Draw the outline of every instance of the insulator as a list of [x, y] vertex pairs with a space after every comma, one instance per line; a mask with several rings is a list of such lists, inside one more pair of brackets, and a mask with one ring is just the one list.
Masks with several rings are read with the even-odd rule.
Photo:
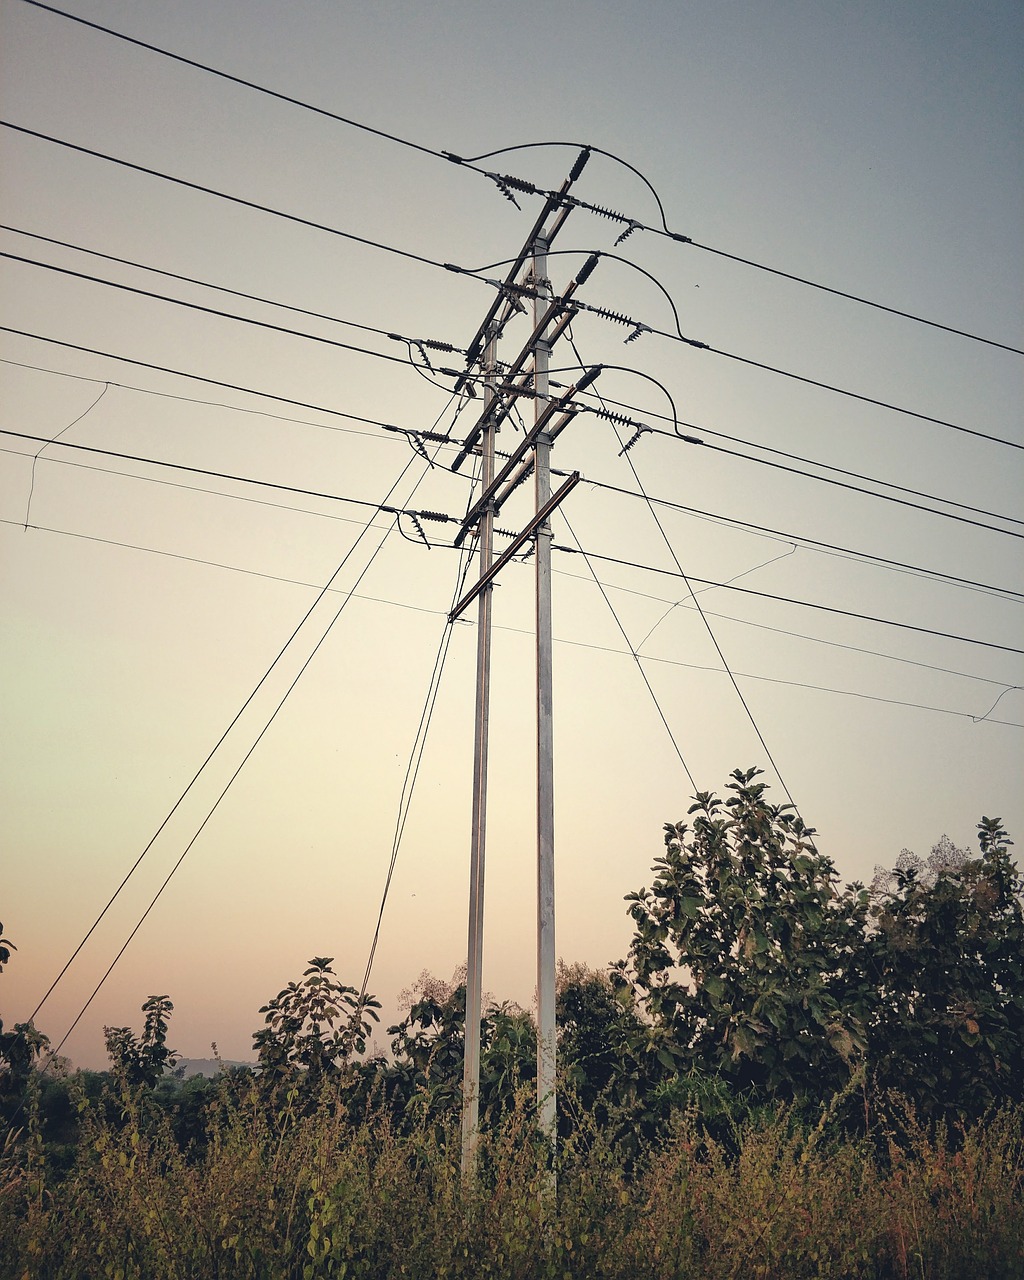
[[508, 201], [512, 203], [517, 209], [521, 210], [521, 207], [512, 191], [504, 180], [499, 176], [493, 176], [493, 180], [500, 191]]
[[630, 220], [629, 224], [623, 232], [618, 237], [615, 242], [615, 246], [622, 244], [628, 237], [641, 227], [641, 224], [634, 220]]
[[456, 353], [459, 349], [449, 343], [438, 340], [428, 339], [420, 340], [420, 345], [432, 350], [441, 351], [451, 353]]
[[570, 172], [569, 178], [571, 182], [575, 182], [581, 175], [591, 155], [591, 148], [588, 146], [584, 146]]
[[566, 196], [567, 201], [580, 208], [616, 222], [627, 223], [631, 221], [628, 217], [612, 209], [583, 201], [571, 196]]
[[540, 189], [534, 184], [513, 175], [488, 173], [489, 177], [500, 185], [504, 185], [526, 194], [540, 194]]
[[433, 373], [433, 367], [427, 355], [425, 347], [423, 343], [417, 340], [413, 340], [413, 344], [419, 352], [422, 358], [424, 363], [429, 370]]
[[597, 253], [592, 253], [576, 277], [576, 282], [577, 286], [581, 286], [585, 283], [596, 266], [599, 260], [600, 255]]
[[631, 427], [637, 429], [644, 425], [631, 418], [623, 414], [603, 408], [590, 410], [599, 418], [610, 421], [619, 425]]
[[625, 344], [631, 343], [638, 339], [643, 333], [650, 332], [649, 328], [641, 323], [637, 323], [633, 331], [625, 340]]
[[416, 531], [428, 549], [433, 549], [427, 538], [418, 518], [415, 512], [407, 512], [410, 518]]
[[625, 314], [612, 311], [603, 307], [585, 306], [586, 310], [612, 322], [621, 324], [628, 327], [634, 327], [637, 323]]
[[638, 426], [634, 434], [621, 448], [617, 456], [621, 456], [631, 450], [641, 438], [649, 429], [643, 426]]
[[446, 514], [429, 510], [422, 510], [410, 514], [415, 515], [424, 520], [445, 523], [453, 522], [455, 518]]

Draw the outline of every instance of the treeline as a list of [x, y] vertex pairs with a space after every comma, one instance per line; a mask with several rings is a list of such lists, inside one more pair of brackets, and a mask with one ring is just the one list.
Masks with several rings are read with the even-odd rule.
[[[793, 808], [771, 804], [755, 770], [733, 773], [725, 798], [698, 794], [684, 822], [668, 824], [651, 885], [627, 896], [634, 930], [628, 956], [601, 973], [576, 964], [558, 970], [559, 1136], [556, 1159], [533, 1125], [536, 1034], [531, 1013], [507, 1002], [486, 1011], [481, 1059], [481, 1143], [476, 1177], [467, 1183], [458, 1167], [466, 986], [421, 974], [385, 1054], [368, 1053], [380, 1005], [339, 980], [328, 957], [319, 957], [261, 1009], [256, 1071], [228, 1069], [217, 1080], [177, 1079], [167, 996], [148, 999], [142, 1029], [107, 1028], [110, 1072], [63, 1075], [37, 1068], [42, 1039], [29, 1026], [0, 1031], [0, 1099], [6, 1131], [0, 1165], [0, 1276], [457, 1276], [1018, 1276], [1024, 1272], [1024, 885], [999, 820], [982, 819], [976, 856], [942, 841], [926, 861], [907, 854], [869, 886], [844, 886]], [[0, 938], [0, 967], [12, 945]]]

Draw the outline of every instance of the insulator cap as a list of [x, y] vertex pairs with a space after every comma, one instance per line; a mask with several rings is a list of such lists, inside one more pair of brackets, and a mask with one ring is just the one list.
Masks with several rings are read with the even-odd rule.
[[589, 146], [585, 146], [580, 153], [570, 172], [570, 181], [574, 182], [579, 178], [589, 159], [591, 154], [591, 150]]
[[600, 257], [600, 253], [594, 252], [587, 260], [576, 277], [576, 282], [578, 286], [582, 286], [586, 281], [598, 263]]

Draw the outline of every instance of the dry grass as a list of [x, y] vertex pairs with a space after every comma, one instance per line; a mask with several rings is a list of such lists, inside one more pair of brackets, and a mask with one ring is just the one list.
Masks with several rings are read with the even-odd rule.
[[201, 1153], [181, 1153], [162, 1115], [139, 1099], [122, 1099], [112, 1115], [84, 1104], [77, 1161], [63, 1179], [48, 1169], [45, 1150], [32, 1127], [0, 1154], [0, 1277], [172, 1280], [200, 1277], [246, 1280], [382, 1277], [607, 1278], [611, 1280], [800, 1280], [804, 1277], [864, 1277], [873, 1280], [999, 1280], [1024, 1274], [1024, 1116], [1007, 1111], [951, 1136], [921, 1126], [908, 1108], [894, 1109], [889, 1130], [870, 1143], [831, 1135], [828, 1117], [812, 1130], [788, 1113], [770, 1113], [737, 1128], [726, 1143], [707, 1136], [696, 1113], [680, 1115], [669, 1139], [628, 1173], [600, 1133], [583, 1127], [561, 1151], [558, 1190], [553, 1194], [527, 1104], [481, 1141], [479, 1178], [467, 1186], [459, 1175], [457, 1133], [448, 1142], [431, 1127], [400, 1133], [384, 1118], [354, 1124], [337, 1098], [325, 1093], [317, 1109], [300, 1114], [295, 1099], [270, 1113], [253, 1088], [230, 1094], [227, 1085], [210, 1115], [207, 1145]]

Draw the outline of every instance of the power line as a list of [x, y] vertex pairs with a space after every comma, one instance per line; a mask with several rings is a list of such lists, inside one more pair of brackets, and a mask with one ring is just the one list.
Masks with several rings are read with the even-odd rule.
[[[729, 525], [791, 543], [796, 543], [823, 553], [873, 562], [885, 567], [947, 582], [962, 587], [1019, 598], [1024, 594], [1013, 589], [962, 578], [940, 570], [933, 570], [880, 556], [876, 554], [813, 539], [807, 536], [778, 530], [718, 513], [712, 513], [664, 498], [644, 495], [636, 491], [583, 477], [582, 483], [606, 491], [650, 502], [698, 518]], [[1020, 536], [1009, 531], [999, 530], [986, 525], [980, 525], [985, 529], [1014, 536]]]
[[[919, 633], [1016, 654], [1024, 654], [1022, 649], [897, 621], [859, 613], [816, 602], [806, 601], [684, 574], [676, 569], [667, 569], [594, 552], [588, 552], [591, 558], [625, 567], [682, 579], [691, 583], [740, 593], [763, 599], [810, 608], [836, 615], [890, 626]], [[569, 554], [579, 554], [575, 548], [556, 544], [552, 549]]]
[[[35, 523], [29, 523], [30, 530], [91, 542], [119, 549], [132, 550], [197, 565], [219, 569], [282, 584], [318, 590], [323, 584], [288, 577], [168, 550]], [[938, 673], [1006, 688], [1008, 682], [981, 675], [952, 669], [886, 652], [780, 628], [733, 615], [706, 610], [708, 616], [756, 629], [829, 647], [873, 657]], [[660, 621], [663, 621], [674, 608], [693, 608], [688, 600], [673, 601], [631, 588], [597, 579], [601, 591], [616, 591], [671, 606]], [[418, 612], [440, 615], [443, 611], [410, 604], [403, 601], [356, 594], [357, 599]], [[588, 564], [589, 576], [573, 574], [565, 570], [556, 571], [562, 576], [589, 583], [594, 581], [592, 565]], [[23, 529], [23, 521], [0, 517], [0, 523]], [[646, 660], [667, 662], [671, 660], [647, 654], [639, 655], [639, 649], [635, 650], [631, 650]], [[363, 523], [343, 517], [331, 515], [327, 518], [353, 523]], [[236, 495], [217, 495], [244, 501], [256, 501]], [[563, 637], [557, 638], [559, 643], [582, 644]], [[509, 631], [520, 632], [519, 628], [505, 627]], [[208, 490], [196, 490], [203, 493], [213, 492]], [[626, 652], [617, 650], [607, 650], [611, 652]], [[720, 668], [707, 668], [716, 671]], [[175, 486], [187, 488], [192, 486]]]
[[362, 981], [357, 1010], [366, 996], [380, 935], [384, 913], [390, 892], [402, 839], [406, 826], [431, 724], [454, 628], [450, 613], [461, 596], [472, 560], [468, 547], [460, 550], [461, 565], [458, 573], [449, 611], [439, 644], [404, 777], [399, 802], [391, 854], [377, 918]]
[[674, 750], [681, 764], [694, 794], [699, 790], [689, 767], [683, 755], [673, 730], [642, 665], [638, 651], [631, 643], [625, 628], [608, 595], [582, 547], [563, 510], [560, 514], [580, 552], [583, 556], [594, 582], [606, 604], [624, 640], [656, 709]]
[[[381, 427], [386, 430], [423, 437], [423, 433], [416, 433], [395, 425], [303, 401], [197, 374], [69, 342], [7, 326], [0, 326], [0, 332], [5, 332], [88, 354], [116, 360], [134, 366], [202, 382], [209, 385], [237, 391], [286, 404]], [[837, 481], [795, 468], [783, 467], [769, 460], [738, 454], [736, 456], [777, 468], [827, 484], [831, 484], [881, 500], [901, 505], [940, 517], [955, 520], [998, 533], [1007, 533], [1011, 536], [1022, 536], [986, 524], [901, 499], [892, 495], [877, 492]], [[665, 420], [665, 416], [652, 411], [640, 410], [634, 406], [604, 396], [604, 402], [655, 418]], [[638, 423], [630, 418], [628, 424], [639, 426], [645, 431], [670, 439], [679, 440], [677, 433]], [[960, 507], [966, 505], [932, 495], [920, 494], [925, 497], [932, 497], [934, 501]], [[827, 464], [807, 460], [812, 465], [825, 467], [843, 474], [854, 474]], [[995, 518], [1020, 523], [1012, 517], [990, 512], [981, 512]], [[148, 394], [166, 396], [170, 393], [151, 391], [145, 388], [129, 388]], [[782, 452], [768, 447], [751, 443], [751, 447], [777, 453]], [[613, 421], [622, 421], [621, 416], [606, 413], [601, 415]], [[724, 434], [695, 426], [694, 430], [706, 430], [710, 433], [732, 439]], [[875, 480], [871, 482], [901, 488], [886, 481]], [[552, 379], [552, 385], [558, 389], [563, 385]], [[247, 409], [237, 409], [242, 412], [253, 412]], [[704, 447], [715, 448], [701, 441]], [[591, 394], [584, 391], [583, 396], [587, 397]], [[727, 454], [732, 451], [720, 450]], [[918, 492], [911, 490], [903, 490], [907, 492]], [[688, 443], [684, 437], [683, 443]]]
[[[47, 444], [54, 444], [59, 448], [68, 449], [145, 464], [157, 466], [239, 483], [251, 484], [255, 486], [316, 498], [362, 506], [375, 506], [371, 501], [265, 480], [132, 454], [66, 441], [54, 441], [49, 437], [41, 436], [0, 428], [0, 435]], [[730, 583], [720, 583], [685, 575], [684, 580], [723, 589], [734, 590], [809, 607], [825, 609], [824, 605], [739, 588]], [[459, 517], [433, 511], [408, 511], [390, 507], [378, 509], [389, 514], [414, 516], [444, 523], [459, 523]], [[599, 486], [652, 504], [676, 507], [680, 505], [643, 494], [607, 485]], [[896, 626], [906, 626], [910, 625], [850, 612], [849, 616]], [[630, 565], [634, 562], [597, 556], [619, 564]], [[645, 568], [655, 572], [668, 572], [651, 566], [633, 565], [638, 568]], [[559, 551], [574, 552], [572, 547], [557, 547]], [[934, 632], [919, 628], [910, 629], [925, 630], [928, 634], [943, 635], [948, 633]], [[688, 508], [679, 508], [695, 515], [703, 514]], [[992, 588], [1013, 595], [1008, 589]], [[948, 638], [966, 640], [965, 637], [953, 636]], [[982, 644], [987, 643], [982, 641], [967, 641]], [[719, 519], [728, 519], [724, 517], [709, 517]], [[840, 610], [831, 610], [835, 612], [847, 612]]]
[[[961, 578], [945, 572], [910, 565], [866, 552], [825, 543], [796, 534], [775, 530], [715, 513], [703, 511], [650, 495], [646, 500], [697, 518], [732, 526], [793, 545], [799, 545], [822, 554], [874, 564], [894, 572], [902, 572], [966, 589], [1006, 598], [1021, 599], [1024, 594], [1008, 588]], [[68, 459], [50, 458], [51, 463], [177, 488], [235, 501], [255, 502], [275, 508], [335, 519], [346, 519], [336, 515], [287, 504], [273, 503], [243, 495], [182, 484], [159, 477], [145, 476], [138, 473], [93, 466]], [[584, 479], [589, 486], [644, 501], [642, 494], [615, 485]], [[276, 488], [310, 497], [322, 496], [315, 491], [261, 480], [261, 487]], [[254, 483], [252, 478], [235, 474], [222, 473], [222, 477], [238, 483]], [[21, 451], [0, 449], [18, 457], [30, 456]], [[159, 460], [147, 457], [142, 461], [154, 465], [165, 465]], [[32, 440], [50, 440], [35, 435]], [[0, 434], [15, 434], [1, 429]]]
[[230, 473], [81, 444], [18, 432], [0, 428], [0, 434], [15, 438], [43, 442], [61, 448], [86, 452], [108, 457], [167, 468], [229, 481], [234, 481], [306, 496], [371, 508], [375, 511], [396, 515], [403, 514], [413, 514], [447, 522], [458, 523], [458, 519], [440, 513], [408, 512], [401, 509], [366, 500], [249, 477], [240, 476]]
[[550, 196], [548, 192], [523, 179], [494, 173], [478, 167], [477, 161], [513, 151], [558, 146], [585, 149], [621, 164], [644, 183], [656, 202], [662, 221], [660, 228], [570, 195], [565, 200], [573, 206], [626, 225], [619, 241], [635, 231], [645, 231], [739, 263], [783, 279], [942, 331], [1016, 354], [1024, 355], [1022, 349], [830, 286], [697, 241], [669, 228], [662, 203], [654, 186], [639, 169], [612, 152], [585, 143], [553, 141], [534, 142], [501, 148], [472, 157], [462, 157], [449, 150], [439, 150], [369, 125], [207, 64], [37, 0], [23, 0], [28, 4], [122, 41], [271, 98], [432, 157], [454, 163], [493, 181], [509, 196], [511, 188], [531, 194]]
[[[708, 616], [771, 633], [915, 667], [934, 672], [1005, 687], [1005, 681], [935, 665], [893, 654], [772, 626], [752, 620], [706, 609]], [[616, 591], [670, 606], [656, 625], [660, 626], [675, 608], [692, 609], [692, 603], [686, 599], [673, 601], [631, 588], [602, 582], [602, 586], [607, 590]], [[590, 583], [593, 579], [592, 566], [588, 565], [592, 576], [570, 573], [565, 570], [557, 571], [563, 576], [571, 577], [577, 581]], [[656, 628], [652, 628], [639, 647], [643, 646]], [[653, 656], [645, 654], [645, 658]]]
[[[654, 506], [649, 499], [628, 451], [622, 447], [619, 455], [624, 457], [657, 528], [673, 561], [689, 592], [700, 617], [751, 726], [789, 801], [799, 816], [799, 809], [777, 764], [758, 723], [734, 675], [713, 629], [684, 570]], [[576, 359], [583, 363], [570, 329], [569, 341]], [[622, 440], [617, 427], [612, 423], [612, 428], [621, 446]], [[676, 409], [672, 404], [673, 415]]]
[[236, 297], [367, 332], [373, 333], [407, 345], [420, 346], [450, 354], [466, 354], [463, 350], [445, 342], [433, 339], [410, 338], [392, 331], [257, 295], [129, 259], [1, 223], [0, 229], [29, 238], [109, 261]]
[[[154, 908], [173, 877], [198, 839], [243, 768], [274, 721], [286, 701], [337, 621], [351, 597], [350, 593], [343, 600], [334, 616], [293, 679], [265, 724], [262, 728], [208, 811], [205, 817], [161, 884], [137, 923], [120, 949], [115, 956], [72, 1023], [51, 1055], [49, 1061], [54, 1060], [86, 1012], [136, 935]], [[54, 988], [97, 925], [127, 882], [128, 877], [126, 877], [90, 930], [81, 944], [50, 988], [32, 1015], [29, 1021], [33, 1021], [47, 998]], [[357, 587], [373, 563], [377, 555], [382, 548], [387, 538], [386, 532], [356, 580]], [[129, 878], [152, 844], [152, 840], [129, 873]], [[306, 618], [326, 592], [326, 586], [307, 613]], [[346, 560], [360, 540], [357, 541], [346, 555]], [[209, 758], [201, 767], [200, 773], [208, 762]], [[185, 797], [192, 784], [188, 788], [181, 798]], [[270, 670], [272, 670], [278, 659], [275, 659]], [[407, 466], [411, 465], [411, 459]]]
[[[198, 303], [162, 294], [135, 286], [109, 280], [98, 276], [0, 250], [0, 258], [51, 271], [74, 278], [98, 284], [134, 295], [183, 307], [212, 316], [231, 320], [274, 332], [305, 339], [310, 341], [404, 365], [413, 365], [410, 355], [402, 357], [378, 351], [250, 317], [242, 316]], [[401, 338], [396, 335], [386, 335], [409, 344], [415, 340]]]
[[446, 263], [403, 249], [269, 206], [111, 155], [4, 120], [0, 120], [2, 126], [25, 135], [152, 177], [259, 212], [268, 214], [305, 227], [439, 269], [478, 280], [489, 285], [494, 282], [485, 281], [468, 270], [454, 264]]
[[[264, 417], [276, 421], [360, 436], [369, 439], [379, 439], [376, 433], [293, 417], [247, 406], [233, 405], [225, 402], [186, 396], [179, 393], [166, 392], [122, 382], [115, 382], [11, 359], [0, 357], [0, 364], [93, 384], [103, 384], [118, 389], [199, 406], [217, 408], [252, 416]], [[382, 428], [391, 432], [404, 435], [411, 434], [413, 429], [404, 429], [377, 420], [364, 418], [357, 415], [343, 415], [355, 421]], [[337, 412], [321, 408], [320, 412]], [[129, 474], [119, 472], [110, 474]]]
[[[4, 332], [87, 354], [113, 359], [132, 366], [204, 383], [208, 385], [236, 391], [296, 407], [381, 427], [386, 430], [428, 438], [424, 433], [312, 403], [178, 369], [140, 360], [7, 326], [0, 326], [0, 332]], [[161, 395], [168, 394], [141, 388], [129, 388], [146, 394]], [[240, 412], [253, 412], [247, 409], [239, 409]], [[328, 429], [326, 424], [318, 424]]]
[[[167, 550], [34, 523], [29, 525], [30, 530], [157, 556], [313, 590], [321, 590], [324, 584], [287, 577]], [[706, 610], [708, 616], [781, 635], [919, 668], [924, 670], [1011, 690], [1018, 688], [1004, 680], [943, 667], [885, 652], [774, 627], [748, 619]], [[556, 643], [624, 656], [649, 662], [723, 674], [721, 667], [690, 663], [657, 655], [640, 654], [625, 637], [629, 649], [623, 650], [564, 637], [556, 637]], [[862, 692], [787, 681], [750, 672], [738, 672], [743, 678], [783, 684], [967, 717], [970, 713], [922, 704], [884, 698]], [[617, 591], [676, 607], [693, 608], [688, 601], [671, 601], [594, 577], [592, 565], [588, 563], [590, 576], [571, 574], [564, 570], [555, 572], [588, 583], [596, 582], [602, 592]], [[404, 601], [345, 591], [345, 595], [362, 601], [445, 617], [450, 610], [433, 609]], [[532, 632], [505, 624], [494, 623], [496, 629], [529, 636]], [[0, 518], [0, 524], [24, 528], [20, 520]], [[1018, 727], [1015, 722], [988, 721]], [[329, 587], [331, 593], [339, 592], [339, 588]], [[590, 552], [589, 559], [600, 558]]]
[[[372, 516], [344, 556], [338, 566], [283, 644], [265, 672], [214, 745], [154, 833], [74, 951], [42, 997], [29, 1019], [33, 1021], [135, 872], [140, 865], [241, 717], [272, 673], [371, 527]], [[84, 1014], [188, 852], [246, 761], [268, 728], [299, 677], [303, 673], [347, 602], [347, 598], [292, 682], [271, 718], [254, 742], [189, 844], [150, 904], [146, 912], [51, 1056], [55, 1057]], [[385, 503], [401, 482], [414, 460], [410, 457], [385, 496]], [[368, 504], [381, 511], [385, 504]], [[383, 546], [383, 538], [373, 555]]]
[[[501, 283], [481, 276], [474, 269], [436, 259], [333, 227], [133, 162], [117, 157], [1, 119], [0, 125], [32, 137], [96, 158], [261, 212], [442, 270], [478, 280], [492, 288], [502, 289]], [[1024, 450], [1024, 444], [1012, 441], [860, 393], [718, 348], [702, 341], [636, 322], [639, 328], [774, 374], [901, 414], [1007, 447]], [[582, 302], [580, 310], [596, 310]], [[457, 371], [448, 371], [451, 376], [462, 377]]]

